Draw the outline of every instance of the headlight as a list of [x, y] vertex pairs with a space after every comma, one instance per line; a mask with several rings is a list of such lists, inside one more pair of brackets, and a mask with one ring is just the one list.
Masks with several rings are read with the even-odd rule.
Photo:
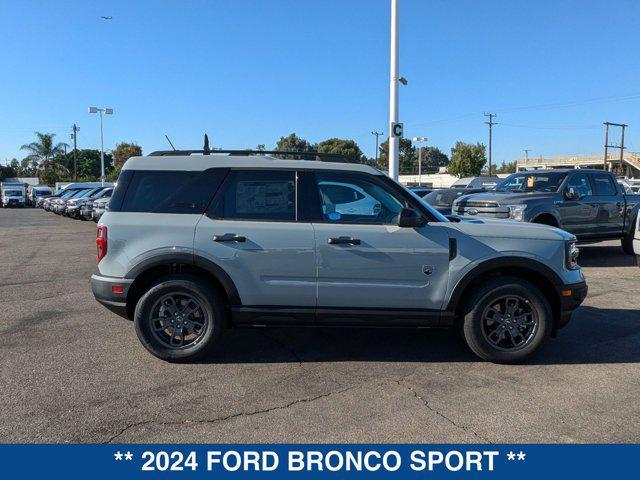
[[571, 270], [579, 268], [578, 261], [579, 249], [576, 245], [576, 240], [565, 241], [565, 260], [566, 268]]
[[505, 205], [509, 210], [509, 218], [518, 221], [524, 221], [524, 212], [528, 206], [525, 204], [519, 204], [517, 205]]

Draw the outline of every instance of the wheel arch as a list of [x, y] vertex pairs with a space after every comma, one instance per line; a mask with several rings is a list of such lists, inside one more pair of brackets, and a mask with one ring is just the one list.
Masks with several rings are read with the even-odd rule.
[[[549, 211], [540, 211], [535, 214], [532, 218], [531, 223], [537, 223], [544, 224], [560, 228], [560, 224], [561, 226], [559, 215], [553, 212]], [[550, 225], [549, 223], [538, 221], [542, 219], [551, 219], [554, 225]]]
[[147, 286], [151, 284], [155, 279], [172, 274], [190, 274], [204, 279], [224, 297], [229, 307], [242, 305], [241, 300], [234, 282], [224, 269], [212, 261], [197, 255], [175, 252], [177, 253], [164, 253], [147, 259], [137, 264], [124, 277], [133, 280], [127, 295], [127, 317], [132, 318], [138, 300], [143, 294]]
[[496, 258], [484, 261], [465, 274], [456, 284], [453, 289], [446, 310], [451, 313], [458, 319], [464, 314], [465, 300], [475, 286], [485, 279], [497, 276], [510, 276], [520, 278], [534, 284], [545, 295], [549, 302], [553, 313], [553, 319], [552, 336], [557, 332], [560, 316], [561, 301], [557, 287], [563, 284], [562, 279], [550, 268], [537, 260], [512, 256]]

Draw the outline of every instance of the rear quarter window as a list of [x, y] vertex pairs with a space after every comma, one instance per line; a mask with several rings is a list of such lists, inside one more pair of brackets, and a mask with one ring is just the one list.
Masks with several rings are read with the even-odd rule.
[[110, 211], [183, 214], [203, 214], [217, 189], [226, 175], [226, 169], [210, 169], [203, 171], [153, 171], [143, 170], [123, 171], [120, 175], [112, 196], [109, 207]]

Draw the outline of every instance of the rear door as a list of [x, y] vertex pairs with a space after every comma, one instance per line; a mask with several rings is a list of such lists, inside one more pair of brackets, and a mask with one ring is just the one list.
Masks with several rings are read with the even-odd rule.
[[[415, 228], [400, 228], [397, 223], [400, 209], [412, 206], [410, 201], [377, 176], [363, 173], [347, 172], [315, 172], [314, 176], [319, 219], [313, 223], [316, 237], [318, 281], [318, 315], [320, 319], [330, 317], [332, 311], [336, 311], [336, 320], [348, 310], [412, 311], [440, 311], [447, 284], [449, 254], [448, 233], [436, 224]], [[366, 197], [360, 200], [376, 207], [352, 213], [339, 211], [340, 197], [333, 198], [335, 184], [349, 187]], [[402, 315], [391, 315], [390, 320], [402, 321]]]
[[618, 193], [618, 186], [614, 182], [611, 175], [604, 173], [592, 173], [591, 178], [593, 186], [594, 200], [598, 207], [597, 224], [597, 231], [600, 236], [606, 236], [617, 237], [621, 235], [624, 227], [624, 199], [622, 193]]
[[[569, 175], [562, 192], [562, 200], [557, 201], [556, 205], [560, 215], [561, 228], [581, 238], [585, 238], [597, 236], [598, 203], [594, 198], [589, 174], [585, 173], [575, 173]], [[567, 199], [566, 192], [571, 188], [578, 194], [578, 198], [572, 199]]]
[[251, 314], [257, 311], [273, 312], [272, 321], [282, 321], [287, 315], [278, 317], [277, 310], [298, 308], [297, 320], [307, 318], [312, 322], [316, 303], [315, 242], [313, 228], [310, 222], [304, 220], [298, 209], [298, 176], [295, 170], [251, 170], [239, 169], [230, 171], [207, 212], [197, 225], [195, 236], [195, 254], [209, 260], [225, 270], [235, 284], [244, 310]]

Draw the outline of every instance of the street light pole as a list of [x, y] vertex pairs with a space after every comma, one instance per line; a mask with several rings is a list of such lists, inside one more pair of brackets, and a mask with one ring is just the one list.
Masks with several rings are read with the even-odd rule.
[[107, 114], [109, 115], [113, 114], [113, 109], [109, 108], [105, 108], [89, 107], [88, 110], [89, 113], [99, 113], [100, 117], [100, 136], [101, 148], [100, 152], [101, 164], [101, 182], [104, 186], [105, 178], [104, 153], [103, 132], [103, 114]]
[[392, 179], [397, 180], [399, 172], [399, 137], [395, 136], [393, 126], [398, 123], [399, 109], [398, 104], [399, 84], [399, 43], [398, 20], [398, 0], [391, 0], [391, 27], [390, 50], [390, 100], [389, 123], [389, 150], [388, 154], [389, 164], [389, 175]]
[[[422, 150], [423, 148], [421, 144], [418, 148], [419, 157], [418, 160], [418, 185], [420, 186], [422, 185], [421, 180], [422, 170], [421, 165], [422, 167]], [[413, 137], [412, 141], [418, 143], [420, 143], [427, 142], [427, 138], [425, 137]]]

